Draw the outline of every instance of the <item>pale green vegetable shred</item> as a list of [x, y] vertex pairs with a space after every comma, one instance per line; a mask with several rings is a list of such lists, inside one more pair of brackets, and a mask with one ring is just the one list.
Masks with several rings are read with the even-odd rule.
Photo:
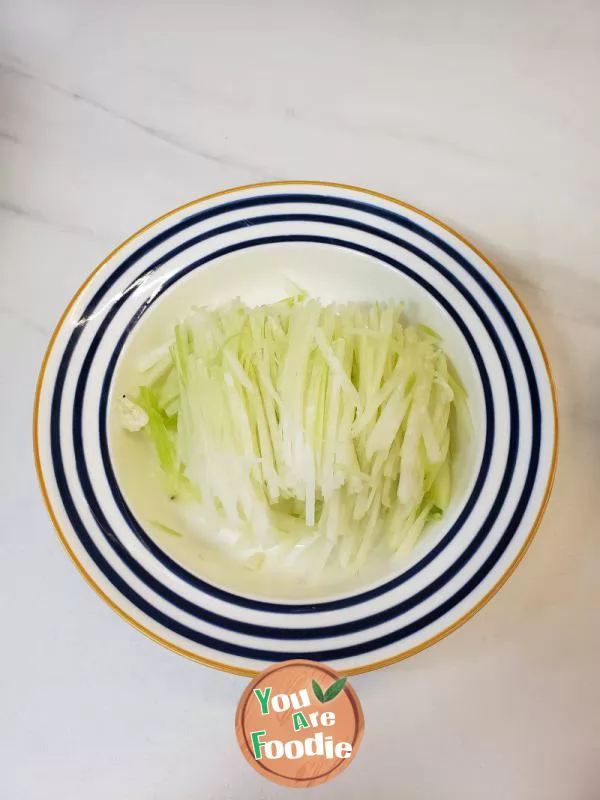
[[224, 528], [236, 532], [249, 569], [260, 569], [264, 563], [293, 564], [294, 554], [304, 552], [305, 568], [316, 574], [332, 562], [347, 571], [358, 571], [374, 553], [399, 559], [409, 554], [428, 522], [441, 518], [450, 501], [452, 486], [451, 459], [457, 427], [452, 420], [467, 419], [465, 391], [452, 371], [437, 333], [427, 326], [406, 324], [400, 302], [325, 305], [300, 293], [268, 306], [248, 307], [237, 300], [216, 309], [197, 308], [174, 329], [173, 340], [143, 359], [139, 389], [127, 398], [129, 416], [133, 402], [144, 411], [148, 421], [140, 433], [149, 437], [165, 477], [165, 488], [171, 498], [195, 501], [206, 525], [217, 537]]

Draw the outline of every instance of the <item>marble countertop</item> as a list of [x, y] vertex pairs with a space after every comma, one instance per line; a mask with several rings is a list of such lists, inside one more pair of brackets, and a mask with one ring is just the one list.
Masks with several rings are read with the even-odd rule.
[[164, 650], [123, 623], [90, 591], [62, 551], [40, 499], [30, 453], [32, 399], [39, 365], [53, 326], [72, 293], [108, 251], [148, 220], [189, 199], [230, 186], [277, 178], [313, 178], [358, 184], [394, 195], [429, 211], [464, 233], [495, 261], [525, 300], [545, 341], [558, 385], [562, 431], [558, 475], [550, 507], [530, 552], [508, 584], [472, 621], [441, 643], [403, 663], [353, 680], [367, 716], [363, 749], [348, 771], [310, 796], [426, 800], [588, 800], [600, 797], [600, 529], [596, 504], [600, 473], [600, 104], [600, 4], [593, 2], [447, 2], [231, 0], [212, 2], [5, 0], [0, 5], [0, 343], [5, 380], [1, 397], [0, 618], [3, 648], [0, 663], [0, 796], [6, 800], [265, 800], [283, 795], [251, 771], [237, 749], [233, 728], [235, 706], [247, 681], [201, 667]]

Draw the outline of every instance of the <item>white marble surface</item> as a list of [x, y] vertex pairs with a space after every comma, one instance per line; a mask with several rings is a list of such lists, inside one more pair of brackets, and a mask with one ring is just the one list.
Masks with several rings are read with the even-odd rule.
[[185, 200], [232, 185], [277, 178], [320, 178], [358, 184], [396, 195], [441, 217], [473, 239], [504, 270], [529, 306], [548, 348], [559, 388], [562, 434], [558, 478], [549, 511], [529, 554], [504, 590], [471, 622], [437, 646], [397, 666], [353, 680], [366, 711], [366, 738], [356, 762], [342, 777], [311, 793], [317, 798], [438, 800], [593, 800], [600, 797], [600, 527], [597, 513], [600, 470], [600, 147], [599, 143], [600, 5], [592, 0], [480, 2], [349, 0], [170, 2], [123, 0], [0, 0], [0, 343], [4, 382], [1, 396], [0, 503], [0, 799], [12, 800], [182, 800], [271, 799], [285, 793], [253, 774], [238, 752], [233, 733], [233, 712], [246, 680], [208, 670], [171, 654], [124, 624], [88, 588], [62, 552], [40, 500], [30, 453], [30, 420], [35, 379], [50, 332], [69, 297], [95, 264], [133, 229]]

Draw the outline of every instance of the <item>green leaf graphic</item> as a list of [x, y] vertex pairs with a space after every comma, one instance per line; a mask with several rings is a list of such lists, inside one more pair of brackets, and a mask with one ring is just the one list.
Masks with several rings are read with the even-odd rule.
[[336, 681], [327, 689], [325, 693], [323, 702], [328, 702], [334, 699], [343, 689], [347, 680], [346, 676]]
[[313, 679], [312, 682], [312, 686], [315, 696], [321, 703], [325, 703], [324, 695], [323, 691], [317, 681]]

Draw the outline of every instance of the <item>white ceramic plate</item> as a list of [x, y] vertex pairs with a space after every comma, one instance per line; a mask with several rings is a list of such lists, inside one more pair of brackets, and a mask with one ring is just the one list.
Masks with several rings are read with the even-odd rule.
[[[128, 621], [165, 646], [204, 663], [243, 674], [252, 674], [273, 661], [300, 657], [326, 661], [343, 673], [361, 672], [401, 659], [440, 639], [476, 612], [510, 575], [532, 539], [548, 499], [556, 463], [557, 421], [554, 392], [545, 353], [523, 306], [489, 262], [460, 236], [418, 209], [369, 191], [331, 184], [302, 182], [252, 185], [206, 197], [168, 213], [129, 238], [100, 265], [69, 304], [51, 340], [40, 374], [35, 406], [34, 434], [37, 469], [48, 509], [62, 542], [87, 581]], [[394, 568], [381, 564], [346, 582], [305, 585], [282, 578], [269, 580], [224, 563], [197, 560], [190, 538], [162, 537], [144, 521], [160, 515], [162, 499], [133, 444], [120, 440], [109, 413], [112, 395], [126, 388], [128, 365], [140, 350], [163, 338], [168, 326], [194, 303], [211, 305], [238, 296], [250, 303], [277, 300], [289, 276], [325, 301], [404, 298], [411, 315], [437, 328], [468, 390], [475, 434], [461, 465], [452, 505], [442, 522], [427, 531], [408, 564]]]

